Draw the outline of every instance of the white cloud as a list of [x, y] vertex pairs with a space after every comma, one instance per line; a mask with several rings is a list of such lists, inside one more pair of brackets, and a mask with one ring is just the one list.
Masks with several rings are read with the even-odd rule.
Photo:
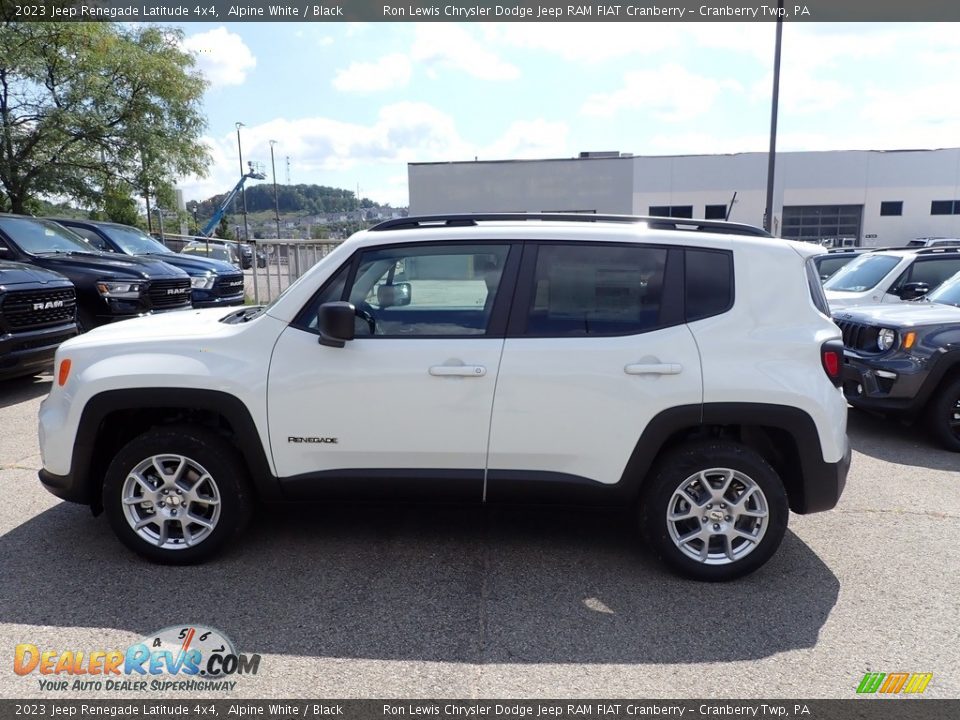
[[186, 37], [182, 43], [182, 48], [194, 55], [198, 68], [214, 88], [225, 86], [241, 85], [246, 81], [247, 73], [256, 66], [256, 58], [240, 36], [222, 26], [211, 30]]
[[479, 156], [485, 159], [529, 159], [564, 156], [569, 155], [568, 144], [569, 127], [564, 123], [538, 119], [531, 121], [518, 121], [511, 124], [500, 138], [480, 150]]
[[679, 122], [696, 117], [710, 110], [720, 93], [726, 91], [742, 92], [741, 86], [734, 80], [720, 80], [694, 74], [674, 63], [655, 69], [626, 72], [623, 87], [611, 93], [597, 93], [588, 97], [580, 110], [584, 115], [609, 117], [624, 109], [635, 110], [651, 115], [653, 119], [664, 122]]
[[411, 63], [405, 55], [399, 53], [385, 56], [374, 62], [357, 62], [353, 63], [345, 69], [337, 71], [333, 81], [333, 86], [340, 91], [351, 92], [377, 92], [388, 89], [404, 87], [408, 84], [412, 72]]
[[435, 77], [439, 69], [454, 69], [480, 79], [497, 81], [517, 79], [521, 74], [516, 66], [506, 62], [462, 26], [445, 23], [422, 23], [415, 26], [415, 36], [410, 55], [414, 62], [423, 64], [426, 68], [428, 75]]

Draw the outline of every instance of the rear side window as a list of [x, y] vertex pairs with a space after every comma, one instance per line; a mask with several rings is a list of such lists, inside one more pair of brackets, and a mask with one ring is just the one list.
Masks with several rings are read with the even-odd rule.
[[686, 318], [688, 322], [720, 314], [728, 310], [733, 305], [733, 267], [731, 252], [699, 249], [686, 249], [685, 254], [685, 304]]
[[659, 327], [667, 249], [639, 246], [590, 245], [542, 245], [538, 252], [534, 278], [534, 287], [527, 314], [526, 334], [536, 336], [626, 335], [639, 333]]

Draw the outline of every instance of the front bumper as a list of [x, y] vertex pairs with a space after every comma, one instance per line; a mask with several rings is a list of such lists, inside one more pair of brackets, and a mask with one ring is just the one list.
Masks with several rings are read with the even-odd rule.
[[4, 335], [0, 336], [0, 379], [19, 377], [36, 373], [52, 366], [56, 349], [61, 343], [77, 334], [76, 325], [71, 325]]
[[77, 482], [72, 474], [64, 475], [55, 475], [42, 468], [37, 474], [45, 489], [57, 497], [66, 501], [83, 504], [91, 504], [91, 499], [88, 495], [87, 489]]
[[223, 297], [218, 297], [206, 291], [203, 296], [198, 298], [195, 290], [192, 302], [194, 308], [207, 308], [236, 306], [243, 305], [245, 298], [243, 293], [231, 296]]
[[842, 378], [844, 396], [852, 406], [865, 410], [914, 414], [922, 408], [924, 400], [923, 387], [929, 376], [929, 368], [923, 360], [910, 356], [903, 356], [881, 360], [868, 359], [845, 350]]

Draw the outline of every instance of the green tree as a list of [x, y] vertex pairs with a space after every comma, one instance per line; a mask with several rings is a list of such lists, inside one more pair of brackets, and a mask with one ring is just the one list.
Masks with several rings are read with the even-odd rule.
[[2, 3], [0, 8], [0, 187], [5, 210], [24, 213], [33, 199], [41, 197], [70, 197], [88, 206], [104, 208], [107, 193], [149, 194], [183, 174], [205, 174], [210, 157], [200, 138], [206, 123], [199, 106], [206, 83], [193, 67], [193, 57], [179, 49], [183, 31], [156, 26], [125, 26], [114, 23], [16, 22], [10, 4]]

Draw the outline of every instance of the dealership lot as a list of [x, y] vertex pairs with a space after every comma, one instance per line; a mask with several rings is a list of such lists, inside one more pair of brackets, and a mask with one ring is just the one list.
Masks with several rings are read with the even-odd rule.
[[49, 388], [49, 377], [0, 383], [0, 643], [5, 658], [0, 697], [137, 697], [127, 692], [40, 692], [37, 675], [15, 676], [9, 662], [19, 642], [62, 651], [118, 649], [171, 625], [201, 624], [221, 629], [240, 651], [263, 656], [258, 675], [236, 678], [236, 697], [851, 697], [864, 672], [933, 672], [926, 695], [960, 698], [960, 635], [956, 611], [960, 588], [960, 456], [940, 450], [922, 432], [851, 411], [850, 433], [855, 455], [847, 489], [836, 510], [806, 517], [794, 516], [780, 552], [757, 574], [731, 584], [709, 585], [675, 579], [637, 543], [630, 522], [608, 514], [558, 509], [444, 507], [302, 507], [261, 511], [243, 542], [207, 566], [179, 568], [148, 565], [118, 544], [103, 518], [93, 519], [86, 508], [59, 502], [40, 487], [35, 475], [40, 463], [35, 426], [37, 406]]

